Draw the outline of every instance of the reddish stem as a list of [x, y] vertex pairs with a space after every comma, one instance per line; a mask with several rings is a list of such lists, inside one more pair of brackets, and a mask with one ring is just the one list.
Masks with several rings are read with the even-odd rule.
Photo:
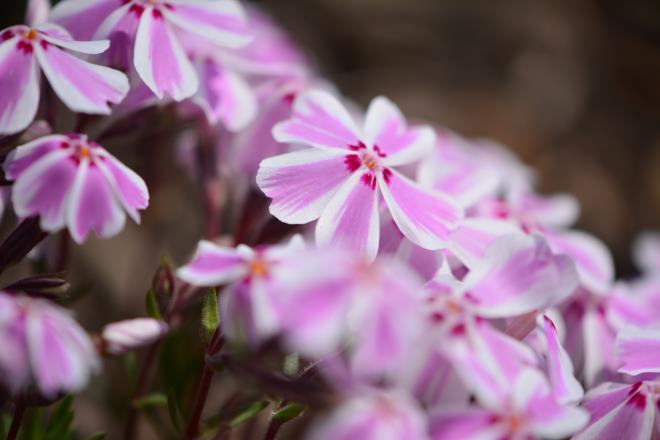
[[6, 440], [15, 440], [17, 437], [19, 431], [25, 410], [25, 407], [22, 402], [17, 402], [15, 408], [14, 416], [13, 417], [9, 431], [7, 435]]

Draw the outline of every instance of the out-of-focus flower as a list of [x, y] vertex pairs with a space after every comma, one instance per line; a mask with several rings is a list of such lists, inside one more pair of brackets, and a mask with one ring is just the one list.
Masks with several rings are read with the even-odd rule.
[[168, 327], [166, 323], [162, 321], [150, 318], [136, 318], [112, 323], [105, 326], [101, 334], [104, 349], [109, 353], [115, 355], [121, 354], [141, 347], [147, 345], [163, 336], [168, 331]]
[[379, 203], [382, 196], [395, 222], [404, 235], [413, 242], [427, 249], [437, 249], [445, 247], [451, 231], [456, 228], [462, 217], [462, 209], [453, 200], [442, 194], [426, 191], [394, 168], [417, 161], [432, 147], [435, 137], [430, 127], [407, 127], [404, 117], [393, 103], [382, 97], [374, 99], [368, 109], [363, 129], [359, 131], [353, 119], [341, 103], [331, 93], [315, 90], [300, 94], [294, 103], [293, 118], [275, 125], [272, 133], [279, 142], [298, 143], [311, 147], [303, 150], [269, 158], [262, 162], [257, 177], [257, 183], [267, 196], [273, 199], [270, 210], [273, 215], [286, 223], [303, 224], [318, 219], [316, 230], [316, 242], [321, 245], [332, 243], [356, 249], [373, 261], [379, 248]]
[[110, 68], [89, 63], [73, 56], [63, 49], [86, 54], [97, 54], [106, 51], [109, 46], [109, 41], [75, 41], [63, 27], [52, 24], [42, 24], [33, 29], [23, 25], [9, 27], [0, 33], [0, 134], [15, 133], [24, 129], [33, 121], [38, 108], [40, 93], [40, 68], [44, 72], [50, 84], [60, 99], [72, 110], [81, 113], [110, 114], [108, 103], [119, 103], [124, 97], [130, 88], [125, 74]]
[[421, 344], [428, 325], [424, 318], [423, 299], [419, 292], [422, 286], [422, 280], [404, 264], [390, 258], [382, 258], [369, 265], [360, 254], [334, 248], [319, 248], [297, 253], [282, 261], [273, 274], [278, 280], [273, 292], [281, 322], [282, 339], [286, 348], [316, 360], [343, 351], [354, 376], [366, 382], [398, 381], [400, 372], [405, 371], [426, 355]]
[[389, 440], [410, 439], [421, 440], [429, 438], [426, 416], [419, 405], [405, 393], [396, 391], [380, 391], [372, 390], [365, 395], [348, 398], [331, 413], [314, 425], [308, 434], [308, 438], [312, 440], [351, 440], [355, 439], [368, 440]]
[[286, 244], [253, 249], [242, 244], [235, 248], [219, 246], [207, 241], [201, 241], [191, 261], [177, 270], [177, 277], [193, 285], [210, 287], [214, 286], [227, 285], [227, 290], [221, 295], [222, 323], [223, 333], [228, 337], [234, 339], [247, 339], [248, 342], [257, 343], [273, 335], [281, 327], [280, 317], [275, 314], [274, 291], [279, 279], [277, 269], [283, 260], [289, 255], [304, 249], [305, 245], [300, 236], [295, 236]]
[[588, 414], [582, 409], [573, 406], [561, 405], [555, 401], [547, 381], [541, 373], [533, 369], [526, 369], [513, 382], [507, 393], [502, 395], [498, 401], [491, 403], [483, 402], [484, 408], [468, 407], [464, 409], [448, 408], [436, 408], [430, 413], [431, 435], [434, 440], [468, 438], [491, 439], [493, 440], [505, 438], [517, 439], [530, 438], [542, 438], [559, 439], [567, 437], [582, 428], [589, 420]]
[[588, 392], [583, 405], [589, 412], [591, 416], [588, 427], [573, 437], [574, 440], [606, 439], [628, 439], [649, 440], [660, 435], [660, 431], [657, 426], [660, 395], [660, 381], [646, 380], [631, 384], [604, 383]]
[[40, 225], [44, 231], [54, 232], [67, 226], [76, 243], [82, 243], [93, 229], [101, 238], [108, 238], [120, 232], [124, 225], [127, 213], [138, 224], [141, 216], [138, 211], [147, 207], [149, 196], [145, 183], [138, 175], [120, 162], [102, 147], [81, 134], [47, 136], [18, 147], [9, 154], [4, 165], [5, 177], [14, 182], [12, 197], [14, 210], [20, 218], [40, 215]]
[[3, 374], [1, 381], [14, 392], [19, 392], [33, 383], [45, 397], [52, 398], [59, 393], [74, 392], [78, 391], [86, 385], [91, 374], [101, 367], [92, 343], [88, 336], [66, 310], [46, 300], [0, 292], [0, 364], [0, 370]]
[[132, 53], [133, 65], [143, 82], [160, 98], [167, 94], [177, 101], [190, 97], [198, 90], [199, 80], [192, 65], [179, 40], [179, 33], [192, 33], [222, 47], [237, 47], [249, 43], [250, 36], [246, 26], [244, 10], [238, 2], [231, 0], [206, 1], [202, 0], [103, 0], [99, 1], [79, 0], [68, 0], [58, 4], [52, 11], [52, 19], [68, 29], [79, 38], [89, 37], [96, 35], [113, 39], [121, 38], [128, 52]]

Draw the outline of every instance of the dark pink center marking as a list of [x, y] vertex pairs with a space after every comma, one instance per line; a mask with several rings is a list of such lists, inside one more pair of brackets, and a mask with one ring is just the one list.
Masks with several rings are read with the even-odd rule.
[[352, 173], [364, 167], [367, 169], [360, 179], [363, 184], [375, 190], [377, 182], [376, 172], [380, 171], [385, 182], [389, 185], [392, 176], [392, 172], [389, 168], [383, 167], [380, 163], [380, 159], [385, 158], [387, 155], [376, 145], [371, 150], [367, 149], [366, 145], [361, 141], [356, 144], [348, 145], [348, 149], [355, 152], [355, 154], [349, 154], [344, 157], [344, 163], [348, 171]]
[[6, 30], [0, 34], [0, 41], [6, 41], [14, 37], [15, 35], [15, 33], [11, 30]]

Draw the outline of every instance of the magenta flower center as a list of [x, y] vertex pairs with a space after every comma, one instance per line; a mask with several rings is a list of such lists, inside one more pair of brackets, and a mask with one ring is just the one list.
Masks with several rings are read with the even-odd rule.
[[348, 171], [352, 173], [361, 169], [365, 171], [361, 178], [361, 182], [375, 190], [377, 180], [376, 173], [381, 173], [386, 183], [389, 183], [392, 173], [387, 167], [383, 166], [381, 162], [387, 155], [375, 144], [370, 150], [362, 141], [355, 145], [349, 145], [348, 149], [356, 153], [346, 155], [344, 159], [344, 163]]

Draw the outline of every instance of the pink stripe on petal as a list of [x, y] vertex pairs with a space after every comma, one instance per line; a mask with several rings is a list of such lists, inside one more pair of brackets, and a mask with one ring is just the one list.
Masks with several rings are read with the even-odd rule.
[[573, 262], [566, 256], [553, 254], [542, 237], [517, 234], [505, 236], [497, 240], [488, 250], [483, 264], [469, 273], [465, 281], [466, 288], [478, 301], [479, 314], [490, 317], [505, 317], [518, 315], [551, 306], [562, 301], [577, 288], [578, 280]]
[[199, 35], [221, 46], [233, 48], [244, 46], [253, 38], [247, 26], [245, 13], [240, 3], [233, 0], [218, 0], [210, 1], [188, 0], [170, 0], [171, 8], [163, 8], [163, 12], [168, 20], [185, 30]]
[[51, 45], [45, 48], [38, 44], [36, 50], [37, 58], [52, 87], [60, 99], [71, 109], [77, 112], [97, 114], [110, 114], [108, 103], [117, 103], [121, 101], [129, 90], [128, 78], [121, 72], [102, 66], [95, 65], [81, 60]]
[[147, 7], [142, 14], [135, 39], [134, 65], [143, 82], [161, 99], [166, 93], [176, 101], [180, 101], [193, 95], [199, 87], [199, 81], [192, 65], [183, 50], [173, 31], [163, 16], [151, 7]]
[[273, 129], [273, 135], [278, 142], [293, 143], [299, 143], [311, 146], [344, 149], [351, 145], [356, 145], [359, 141], [353, 120], [342, 104], [330, 93], [318, 90], [301, 93], [294, 103], [294, 112], [292, 118], [276, 125]]
[[313, 149], [307, 149], [269, 158], [262, 161], [256, 179], [259, 188], [269, 197], [273, 199], [270, 209], [270, 213], [285, 223], [303, 224], [317, 219], [340, 184], [349, 178], [349, 174], [344, 165], [344, 155], [334, 151], [321, 151]]
[[67, 215], [67, 221], [72, 238], [79, 244], [85, 241], [89, 233], [93, 230], [100, 238], [108, 238], [119, 233], [124, 226], [126, 215], [113, 193], [109, 183], [98, 167], [90, 164], [88, 160], [83, 160], [80, 164], [72, 192]]
[[51, 12], [50, 20], [62, 26], [71, 32], [77, 39], [84, 40], [88, 40], [92, 39], [104, 20], [115, 10], [122, 6], [123, 0], [69, 0], [58, 2]]
[[76, 173], [76, 164], [70, 160], [68, 152], [56, 150], [38, 160], [17, 179], [13, 187], [12, 198], [14, 209], [18, 216], [24, 218], [40, 214], [40, 223], [43, 230], [53, 232], [65, 226], [65, 212], [69, 197]]
[[140, 215], [138, 211], [147, 208], [149, 201], [149, 193], [146, 184], [139, 175], [119, 161], [113, 156], [106, 152], [103, 156], [106, 159], [99, 161], [98, 167], [104, 173], [106, 178], [111, 185], [116, 195], [124, 208], [136, 223], [140, 223]]
[[584, 390], [575, 377], [572, 363], [567, 353], [561, 343], [553, 322], [547, 316], [543, 316], [543, 330], [547, 345], [546, 360], [547, 373], [552, 387], [555, 398], [562, 403], [576, 402], [580, 400], [584, 394]]
[[48, 153], [54, 150], [59, 149], [69, 141], [69, 137], [62, 135], [52, 135], [39, 138], [18, 147], [10, 152], [5, 162], [4, 169], [6, 178], [10, 180], [15, 180], [30, 166], [39, 159]]
[[644, 373], [660, 373], [660, 329], [640, 329], [630, 328], [619, 332], [616, 342], [619, 357], [625, 364], [617, 371], [633, 375]]
[[177, 276], [183, 280], [191, 284], [201, 286], [212, 286], [235, 282], [246, 276], [249, 268], [245, 258], [233, 248], [224, 248], [207, 241], [201, 241], [198, 246], [194, 256], [188, 264], [180, 268], [177, 272]]
[[365, 184], [363, 178], [367, 173], [354, 173], [338, 190], [332, 197], [320, 217], [316, 227], [316, 243], [321, 246], [332, 245], [337, 245], [349, 248], [365, 255], [369, 260], [373, 260], [377, 255], [380, 233], [379, 226], [378, 193], [371, 185]]
[[431, 438], [434, 440], [451, 440], [475, 438], [482, 439], [490, 439], [495, 440], [501, 438], [506, 438], [507, 431], [506, 427], [494, 423], [497, 419], [495, 414], [485, 410], [474, 408], [466, 408], [461, 410], [451, 409], [440, 409], [435, 411], [430, 414], [430, 424]]
[[431, 193], [422, 189], [406, 177], [396, 171], [391, 171], [388, 182], [379, 174], [378, 184], [392, 216], [400, 230], [409, 240], [426, 249], [434, 250], [444, 247], [451, 233], [458, 225], [463, 215], [462, 209], [452, 201], [439, 193]]
[[647, 400], [641, 410], [637, 406], [626, 403], [621, 404], [594, 423], [590, 425], [583, 431], [574, 436], [572, 440], [648, 440], [653, 438], [655, 412], [654, 403]]
[[33, 52], [27, 52], [18, 48], [18, 39], [13, 37], [0, 44], [0, 134], [13, 134], [26, 128], [33, 120], [37, 112], [40, 92], [40, 78]]

